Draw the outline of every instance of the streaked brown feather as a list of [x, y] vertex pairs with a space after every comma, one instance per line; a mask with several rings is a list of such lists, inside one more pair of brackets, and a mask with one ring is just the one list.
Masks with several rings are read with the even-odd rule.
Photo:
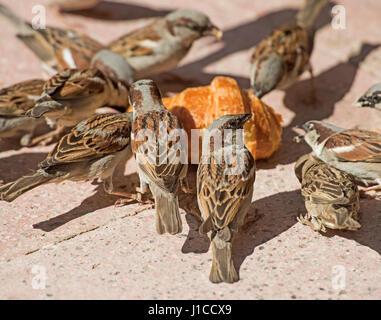
[[253, 184], [255, 179], [255, 171], [250, 171], [254, 165], [254, 159], [249, 151], [245, 149], [244, 153], [240, 153], [240, 156], [233, 155], [229, 162], [234, 166], [237, 164], [243, 168], [242, 174], [228, 174], [227, 171], [229, 168], [225, 160], [220, 164], [216, 164], [213, 156], [211, 157], [210, 164], [206, 164], [200, 163], [198, 171], [198, 179], [199, 183], [198, 188], [199, 200], [204, 212], [209, 214], [214, 230], [220, 230], [226, 227], [232, 222], [239, 210], [243, 199], [247, 198], [253, 188]]
[[[347, 130], [342, 132], [332, 135], [327, 141], [325, 145], [326, 149], [332, 152], [337, 156], [339, 160], [343, 161], [360, 162], [381, 162], [381, 135], [376, 132], [367, 131], [363, 130]], [[334, 148], [343, 147], [350, 147], [352, 145], [355, 149], [345, 152], [335, 151]]]
[[126, 118], [126, 114], [100, 114], [92, 117], [80, 123], [61, 139], [43, 162], [40, 163], [40, 168], [45, 168], [54, 165], [73, 162], [77, 162], [86, 160], [99, 158], [122, 150], [128, 146], [130, 142], [131, 125], [131, 121]]
[[[168, 110], [164, 109], [159, 111], [150, 111], [137, 116], [132, 126], [132, 131], [136, 139], [141, 128], [152, 130], [157, 140], [150, 143], [141, 141], [132, 140], [132, 149], [139, 157], [139, 154], [143, 156], [143, 143], [150, 152], [145, 152], [144, 157], [148, 157], [150, 161], [147, 161], [144, 165], [138, 164], [142, 171], [161, 188], [173, 192], [177, 189], [178, 179], [185, 165], [181, 163], [175, 164], [171, 162], [169, 154], [165, 154], [172, 149], [170, 147], [171, 141], [164, 138], [165, 134], [169, 134], [174, 129], [181, 129], [180, 123], [176, 116], [172, 115]], [[165, 131], [160, 131], [160, 124], [161, 122], [166, 124]], [[163, 145], [162, 150], [157, 146]], [[161, 150], [164, 154], [160, 154]]]
[[45, 29], [39, 29], [38, 32], [44, 41], [40, 41], [47, 49], [50, 46], [57, 60], [57, 65], [56, 67], [58, 71], [71, 67], [65, 60], [63, 54], [65, 49], [69, 49], [76, 66], [79, 69], [85, 68], [90, 66], [91, 59], [95, 53], [104, 48], [102, 44], [95, 40], [85, 35], [83, 35], [71, 30], [65, 30], [52, 27], [48, 27]]
[[266, 60], [271, 52], [274, 52], [282, 58], [282, 78], [286, 76], [286, 74], [290, 73], [294, 70], [298, 57], [301, 57], [301, 62], [297, 74], [301, 75], [309, 61], [309, 57], [312, 50], [312, 40], [307, 30], [299, 26], [295, 23], [285, 25], [280, 28], [275, 30], [258, 44], [251, 58], [251, 64], [255, 61], [259, 62], [257, 69], [259, 69], [262, 61]]
[[100, 93], [104, 90], [105, 80], [103, 73], [96, 69], [91, 68], [89, 69], [80, 70], [74, 69], [66, 69], [49, 79], [44, 86], [44, 93], [50, 95], [54, 99], [71, 99], [79, 96], [82, 97], [90, 96], [95, 94]]
[[146, 40], [150, 40], [155, 42], [161, 40], [161, 37], [154, 28], [157, 22], [157, 18], [155, 21], [145, 27], [135, 30], [113, 41], [108, 45], [108, 49], [114, 52], [119, 54], [125, 58], [131, 57], [144, 56], [149, 55], [154, 53], [154, 49], [149, 47], [145, 47], [141, 42]]
[[45, 81], [38, 79], [34, 79], [21, 82], [11, 86], [4, 88], [0, 90], [0, 116], [18, 116], [24, 114], [24, 112], [28, 110], [34, 106], [36, 99], [29, 96], [33, 96], [37, 97], [41, 95]]

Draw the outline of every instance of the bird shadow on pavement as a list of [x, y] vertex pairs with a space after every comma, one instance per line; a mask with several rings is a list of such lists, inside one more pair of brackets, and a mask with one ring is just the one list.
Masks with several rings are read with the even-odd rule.
[[[306, 212], [305, 204], [299, 189], [296, 190], [283, 192], [260, 199], [256, 200], [253, 204], [249, 214], [257, 210], [259, 217], [256, 221], [245, 226], [237, 237], [233, 245], [233, 261], [238, 271], [246, 258], [253, 253], [255, 248], [272, 239], [292, 227], [297, 222], [296, 217], [300, 214]], [[326, 233], [320, 233], [322, 236], [329, 237], [337, 236], [356, 241], [358, 243], [374, 250], [381, 255], [381, 233], [379, 232], [381, 227], [381, 201], [366, 199], [362, 199], [360, 207], [360, 222], [362, 226], [359, 230], [355, 231], [335, 230], [327, 229]]]
[[[280, 193], [256, 200], [252, 204], [247, 215], [252, 216], [256, 215], [254, 222], [250, 222], [244, 226], [242, 228], [235, 238], [233, 245], [233, 261], [238, 271], [245, 258], [253, 253], [254, 248], [270, 240], [291, 227], [297, 222], [296, 217], [296, 213], [301, 212], [305, 209], [303, 200], [300, 194], [300, 190], [295, 190]], [[198, 229], [202, 221], [193, 215], [188, 214], [186, 218], [189, 228], [189, 234], [182, 248], [182, 253], [206, 253], [209, 249], [210, 242], [207, 236], [199, 234]]]
[[304, 202], [300, 194], [300, 189], [282, 192], [253, 201], [248, 213], [250, 215], [256, 214], [256, 220], [242, 227], [233, 244], [233, 259], [236, 270], [239, 270], [245, 259], [253, 253], [255, 248], [284, 232], [297, 223], [296, 217], [298, 213], [305, 210]]
[[209, 238], [205, 235], [201, 235], [198, 230], [201, 223], [201, 213], [198, 207], [197, 194], [197, 187], [196, 183], [197, 179], [197, 165], [188, 165], [188, 175], [187, 175], [189, 187], [193, 190], [193, 194], [186, 194], [182, 192], [179, 193], [179, 204], [180, 208], [184, 209], [186, 213], [185, 218], [189, 228], [187, 238], [184, 243], [182, 249], [182, 253], [204, 253], [208, 251], [209, 247]]
[[[250, 22], [236, 26], [224, 31], [223, 39], [224, 45], [221, 49], [198, 60], [176, 68], [169, 73], [165, 73], [153, 77], [160, 85], [163, 92], [178, 92], [190, 86], [208, 85], [215, 76], [225, 76], [234, 78], [241, 88], [249, 88], [249, 78], [225, 73], [209, 73], [204, 71], [204, 68], [215, 62], [223, 59], [237, 52], [251, 49], [275, 29], [287, 23], [292, 21], [297, 11], [294, 9], [281, 9], [264, 15]], [[331, 18], [330, 11], [334, 4], [329, 4], [321, 13], [316, 23], [316, 28], [318, 29], [329, 23]], [[247, 66], [247, 70], [249, 70], [249, 60], [241, 62]], [[200, 41], [208, 41], [206, 39]]]
[[25, 153], [21, 154], [13, 155], [6, 158], [0, 158], [0, 180], [2, 180], [6, 183], [13, 181], [25, 175], [30, 174], [36, 170], [40, 162], [46, 158], [47, 153]]
[[83, 16], [89, 18], [105, 20], [114, 21], [131, 20], [154, 17], [159, 17], [168, 14], [172, 10], [160, 10], [154, 9], [139, 5], [130, 3], [124, 3], [112, 1], [100, 1], [95, 7], [88, 9], [72, 11], [63, 10], [61, 13], [66, 14]]
[[313, 105], [309, 105], [303, 102], [303, 95], [307, 95], [310, 91], [310, 79], [299, 81], [286, 90], [284, 98], [284, 103], [286, 107], [294, 112], [295, 116], [291, 123], [283, 129], [282, 146], [266, 164], [270, 167], [279, 164], [288, 164], [296, 161], [302, 155], [311, 151], [309, 147], [304, 143], [297, 143], [292, 140], [297, 135], [293, 130], [296, 126], [301, 125], [310, 120], [323, 120], [330, 117], [333, 114], [336, 103], [342, 100], [346, 94], [350, 91], [360, 65], [372, 51], [378, 48], [380, 44], [363, 43], [358, 53], [352, 55], [347, 60], [336, 65], [324, 71], [315, 77], [315, 81], [316, 93], [318, 101]]
[[[108, 194], [104, 191], [103, 182], [93, 182], [92, 185], [96, 184], [95, 193], [82, 201], [80, 205], [74, 208], [69, 211], [52, 218], [33, 225], [34, 229], [40, 229], [46, 232], [50, 232], [71, 221], [94, 211], [108, 207], [113, 206], [120, 197]], [[124, 166], [120, 165], [115, 170], [113, 182], [114, 182], [114, 189], [132, 193], [138, 185], [138, 175], [135, 173], [124, 175]]]

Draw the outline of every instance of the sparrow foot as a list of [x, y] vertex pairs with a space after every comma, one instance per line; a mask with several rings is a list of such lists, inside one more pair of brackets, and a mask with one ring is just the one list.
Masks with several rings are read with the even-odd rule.
[[132, 202], [138, 202], [140, 206], [141, 205], [154, 204], [154, 202], [152, 200], [148, 199], [142, 199], [142, 194], [140, 193], [133, 194], [129, 193], [119, 192], [115, 195], [123, 196], [123, 198], [118, 199], [115, 203], [115, 207], [121, 207], [126, 205]]
[[188, 194], [195, 194], [195, 191], [191, 188], [189, 187], [188, 182], [186, 178], [185, 178], [180, 181], [181, 190], [185, 193]]
[[253, 214], [247, 214], [244, 221], [244, 225], [248, 225], [258, 220], [263, 216], [259, 214], [258, 213], [258, 209], [255, 209]]

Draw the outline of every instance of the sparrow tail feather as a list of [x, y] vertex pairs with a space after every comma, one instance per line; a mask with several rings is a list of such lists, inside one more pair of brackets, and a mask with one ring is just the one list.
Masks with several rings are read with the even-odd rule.
[[30, 176], [24, 176], [13, 182], [7, 184], [1, 187], [0, 188], [0, 200], [5, 200], [3, 201], [11, 202], [26, 192], [31, 190], [37, 187], [50, 181], [52, 178], [41, 171], [37, 171], [37, 172]]
[[155, 195], [156, 217], [156, 229], [158, 234], [162, 234], [166, 233], [175, 234], [182, 232], [182, 222], [179, 210], [178, 200], [177, 196], [171, 195], [167, 195], [159, 194]]
[[232, 257], [232, 245], [231, 238], [227, 240], [217, 232], [216, 236], [212, 239], [212, 246], [213, 256], [212, 267], [209, 278], [211, 282], [216, 283], [224, 282], [229, 283], [233, 283], [238, 281], [239, 277], [234, 265]]

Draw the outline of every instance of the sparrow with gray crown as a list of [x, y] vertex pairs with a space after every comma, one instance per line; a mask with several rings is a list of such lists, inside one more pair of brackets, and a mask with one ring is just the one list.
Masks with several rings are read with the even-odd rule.
[[381, 83], [377, 83], [368, 89], [353, 105], [357, 107], [365, 107], [374, 108], [381, 111]]
[[[231, 283], [238, 281], [239, 277], [232, 259], [232, 243], [240, 227], [245, 224], [253, 193], [255, 177], [255, 161], [249, 150], [243, 145], [243, 136], [238, 144], [239, 134], [243, 135], [243, 125], [251, 118], [253, 114], [240, 114], [238, 115], [225, 115], [213, 121], [203, 136], [203, 152], [197, 173], [197, 186], [198, 204], [202, 215], [203, 221], [199, 229], [200, 233], [208, 235], [211, 241], [213, 253], [213, 260], [209, 280], [214, 283], [224, 282]], [[223, 139], [223, 143], [217, 145], [216, 140], [211, 140], [211, 136], [218, 132], [223, 133], [225, 129], [232, 129], [232, 139]], [[210, 144], [210, 148], [206, 148], [206, 144]], [[204, 152], [209, 149], [209, 153]]]
[[[179, 210], [178, 197], [178, 187], [180, 186], [185, 192], [189, 192], [187, 180], [187, 170], [186, 155], [179, 161], [175, 161], [177, 151], [173, 148], [175, 143], [169, 138], [171, 134], [180, 132], [182, 128], [179, 121], [176, 116], [169, 112], [163, 104], [161, 98], [161, 94], [156, 84], [151, 80], [141, 80], [132, 84], [130, 88], [130, 98], [133, 111], [132, 140], [132, 149], [134, 153], [140, 182], [140, 187], [138, 191], [144, 194], [150, 189], [154, 198], [156, 213], [156, 229], [159, 234], [169, 233], [176, 234], [182, 232], [182, 222]], [[146, 133], [152, 133], [151, 137], [147, 136], [148, 140], [143, 139]], [[187, 148], [181, 146], [180, 150], [186, 150]]]
[[326, 232], [326, 228], [342, 230], [358, 230], [361, 226], [358, 221], [359, 201], [359, 190], [352, 175], [331, 166], [316, 158], [309, 153], [299, 158], [296, 163], [294, 169], [297, 177], [301, 184], [301, 193], [304, 198], [307, 211], [306, 215], [297, 217], [300, 222], [310, 227], [312, 230]]
[[55, 147], [39, 165], [39, 169], [30, 175], [24, 176], [13, 182], [11, 182], [0, 187], [0, 200], [11, 202], [26, 192], [31, 190], [41, 185], [49, 183], [58, 183], [65, 180], [80, 181], [99, 179], [103, 180], [105, 191], [109, 194], [126, 198], [124, 202], [136, 200], [140, 201], [140, 198], [134, 194], [114, 190], [112, 179], [113, 174], [116, 167], [121, 161], [125, 161], [132, 155], [131, 148], [130, 139], [132, 120], [132, 113], [125, 113], [121, 114], [103, 114], [95, 115], [81, 122], [67, 134], [61, 138]]
[[315, 89], [313, 79], [313, 71], [310, 62], [310, 58], [313, 48], [315, 32], [314, 23], [322, 8], [327, 4], [328, 0], [305, 0], [305, 5], [297, 14], [295, 21], [280, 28], [275, 30], [258, 44], [255, 49], [251, 58], [250, 71], [250, 83], [255, 95], [260, 98], [275, 89], [285, 89], [292, 85], [304, 71], [308, 71], [311, 76], [311, 98], [315, 99]]
[[199, 38], [211, 35], [221, 40], [222, 35], [222, 31], [212, 24], [208, 16], [196, 10], [180, 9], [170, 13], [164, 17], [156, 19], [154, 22], [142, 28], [136, 30], [113, 41], [108, 45], [108, 49], [124, 57], [134, 70], [136, 79], [140, 79], [175, 68], [188, 52], [191, 48], [193, 43]]
[[67, 68], [77, 69], [88, 68], [95, 53], [103, 49], [108, 49], [124, 57], [134, 70], [136, 79], [167, 71], [177, 66], [180, 61], [184, 58], [196, 40], [202, 37], [211, 35], [221, 40], [222, 31], [212, 24], [209, 18], [204, 14], [196, 10], [180, 9], [172, 12], [164, 17], [156, 19], [148, 25], [133, 31], [113, 41], [106, 46], [87, 36], [74, 31], [51, 27], [34, 30], [31, 25], [19, 17], [7, 7], [0, 4], [0, 14], [16, 26], [19, 33], [17, 37], [27, 45], [43, 63], [44, 68], [50, 75]]
[[305, 132], [304, 139], [314, 152], [317, 157], [326, 163], [338, 169], [353, 175], [356, 179], [368, 186], [372, 184], [378, 184], [365, 190], [366, 191], [377, 190], [381, 190], [381, 136], [379, 133], [370, 131], [353, 129], [344, 129], [322, 121], [316, 121], [312, 120], [305, 123], [302, 127]]
[[75, 69], [67, 69], [60, 72], [47, 81], [44, 86], [42, 95], [36, 102], [34, 107], [28, 110], [25, 114], [30, 117], [37, 118], [44, 117], [50, 126], [57, 126], [56, 130], [40, 137], [33, 139], [32, 144], [43, 143], [45, 145], [61, 134], [66, 127], [71, 127], [95, 113], [96, 109], [106, 106], [117, 107], [121, 108], [125, 110], [128, 106], [128, 85], [133, 82], [133, 72], [131, 68], [122, 57], [107, 50], [100, 50], [92, 59], [92, 68], [79, 70]]

